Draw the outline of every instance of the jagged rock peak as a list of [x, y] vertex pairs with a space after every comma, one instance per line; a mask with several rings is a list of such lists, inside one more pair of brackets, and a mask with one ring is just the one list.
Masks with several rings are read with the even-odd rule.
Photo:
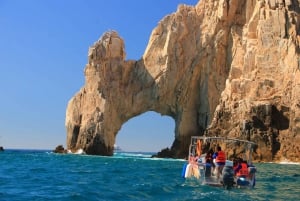
[[125, 47], [123, 39], [120, 37], [116, 31], [108, 31], [103, 34], [98, 41], [93, 44], [89, 49], [88, 55], [90, 64], [94, 61], [105, 60], [112, 59], [116, 59], [125, 60], [126, 56]]

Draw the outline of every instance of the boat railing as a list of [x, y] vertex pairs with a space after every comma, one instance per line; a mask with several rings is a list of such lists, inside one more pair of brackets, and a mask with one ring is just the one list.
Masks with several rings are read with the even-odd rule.
[[197, 141], [199, 138], [199, 140], [203, 140], [205, 142], [217, 141], [224, 142], [230, 142], [230, 141], [234, 142], [238, 142], [254, 145], [256, 145], [256, 143], [251, 141], [245, 140], [235, 138], [219, 137], [214, 136], [216, 137], [200, 136], [192, 136], [191, 139], [191, 144], [195, 144], [193, 142]]

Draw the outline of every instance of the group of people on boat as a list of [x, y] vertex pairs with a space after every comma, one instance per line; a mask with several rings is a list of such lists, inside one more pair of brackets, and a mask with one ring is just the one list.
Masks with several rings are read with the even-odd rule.
[[[213, 152], [212, 148], [206, 155], [206, 163], [211, 165], [213, 172], [214, 173], [219, 177], [226, 163], [226, 153], [223, 151], [222, 150], [220, 146], [218, 146], [216, 152]], [[251, 167], [246, 161], [239, 157], [233, 160], [233, 165], [234, 175], [238, 177], [248, 177], [249, 175], [249, 167]]]
[[[218, 146], [216, 152], [213, 153], [211, 149], [206, 156], [206, 164], [211, 164], [209, 165], [213, 168], [212, 169], [207, 176], [214, 175], [219, 179], [219, 178], [223, 176], [224, 178], [224, 172], [228, 172], [233, 170], [233, 175], [235, 179], [236, 184], [239, 186], [249, 185], [249, 180], [250, 181], [254, 182], [250, 184], [251, 186], [255, 186], [255, 181], [254, 177], [256, 170], [256, 169], [252, 164], [248, 164], [247, 161], [246, 161], [239, 157], [233, 159], [233, 165], [231, 170], [231, 167], [228, 171], [228, 166], [225, 171], [222, 170], [224, 169], [226, 162], [226, 155], [224, 151], [223, 152], [220, 146]], [[212, 170], [212, 174], [210, 173]]]
[[[251, 161], [251, 157], [245, 155], [245, 158], [247, 158], [248, 162], [239, 157], [229, 160], [227, 158], [225, 151], [224, 152], [219, 144], [214, 152], [212, 148], [204, 154], [202, 154], [202, 143], [206, 139], [199, 139], [195, 138], [191, 140], [191, 144], [189, 152], [189, 159], [188, 163], [184, 166], [183, 171], [183, 177], [186, 178], [192, 177], [199, 178], [204, 176], [206, 183], [214, 185], [219, 183], [224, 185], [222, 186], [249, 186], [254, 187], [255, 183], [255, 178], [256, 168], [252, 165]], [[240, 140], [242, 142], [247, 143], [248, 148], [250, 149], [248, 145], [253, 143], [251, 142]], [[219, 139], [216, 137], [212, 137], [212, 139]], [[234, 141], [234, 139], [224, 139], [229, 140]], [[249, 153], [251, 154], [251, 150]]]
[[[213, 152], [212, 148], [206, 155], [205, 160], [207, 162], [205, 162], [212, 170], [213, 174], [214, 174], [219, 178], [225, 165], [226, 161], [226, 155], [224, 151], [223, 152], [220, 146], [218, 146], [216, 152]], [[202, 148], [200, 143], [197, 142], [197, 147], [195, 155], [190, 156], [189, 160], [189, 164], [194, 167], [192, 168], [194, 169], [198, 168], [197, 164], [198, 165], [201, 154], [201, 151], [198, 151]], [[210, 173], [206, 176], [210, 176], [211, 173], [209, 172]], [[198, 176], [197, 172], [196, 175]]]
[[212, 172], [219, 178], [226, 163], [226, 153], [223, 151], [222, 150], [220, 146], [218, 146], [216, 152], [213, 152], [212, 148], [206, 155], [205, 160], [207, 165], [208, 165], [212, 168]]

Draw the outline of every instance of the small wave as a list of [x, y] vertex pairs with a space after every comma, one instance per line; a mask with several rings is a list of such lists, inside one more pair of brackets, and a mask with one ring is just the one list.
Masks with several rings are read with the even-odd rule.
[[161, 161], [159, 160], [164, 161], [187, 161], [183, 159], [168, 158], [144, 158], [147, 160], [154, 160]]
[[155, 153], [151, 153], [145, 152], [147, 153], [139, 152], [115, 152], [113, 157], [116, 158], [133, 158], [137, 159], [146, 160], [163, 161], [187, 161], [183, 159], [166, 158], [162, 158], [152, 157], [154, 154]]
[[144, 153], [136, 152], [138, 153], [132, 152], [116, 152], [115, 154], [114, 152], [114, 157], [127, 157], [142, 158], [151, 158], [152, 154], [148, 153]]
[[82, 150], [84, 149], [80, 149], [76, 151], [75, 154], [84, 154], [86, 153]]
[[128, 156], [143, 157], [150, 157], [154, 154], [151, 153], [145, 152], [118, 152], [113, 155], [121, 155]]
[[67, 151], [68, 154], [75, 154], [82, 155], [86, 154], [83, 149], [79, 149], [75, 152], [73, 152], [70, 150]]
[[279, 164], [287, 164], [296, 165], [300, 165], [300, 163], [298, 162], [282, 161], [280, 161]]

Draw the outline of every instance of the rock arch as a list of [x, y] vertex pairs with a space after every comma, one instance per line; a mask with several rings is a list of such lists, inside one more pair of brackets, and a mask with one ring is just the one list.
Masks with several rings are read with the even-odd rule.
[[[199, 58], [199, 45], [197, 41], [200, 34], [197, 24], [192, 22], [199, 18], [194, 7], [186, 6], [181, 6], [178, 13], [164, 19], [153, 32], [143, 58], [137, 61], [129, 60], [125, 62], [125, 53], [124, 42], [117, 32], [111, 31], [104, 34], [89, 50], [89, 56], [88, 63], [85, 68], [85, 85], [69, 102], [66, 115], [67, 141], [67, 148], [73, 150], [82, 149], [89, 154], [112, 155], [116, 135], [124, 122], [133, 117], [148, 111], [154, 111], [162, 115], [170, 116], [175, 122], [175, 139], [172, 149], [176, 151], [176, 156], [185, 156], [189, 142], [189, 136], [202, 133], [209, 122], [218, 100], [213, 98], [224, 88], [225, 77], [214, 81], [220, 82], [217, 87], [207, 75], [221, 74], [228, 71], [215, 69], [218, 63], [225, 64], [225, 60], [218, 57]], [[217, 51], [205, 46], [200, 54], [207, 55], [208, 51], [212, 52]], [[212, 69], [210, 63], [214, 63]]]
[[[66, 113], [67, 147], [72, 150], [82, 149], [89, 154], [112, 155], [116, 135], [124, 122], [133, 117], [148, 111], [152, 111], [172, 117], [175, 121], [175, 139], [171, 149], [175, 157], [186, 157], [191, 135], [201, 135], [209, 125], [208, 134], [235, 137], [244, 137], [242, 133], [246, 121], [256, 119], [264, 124], [259, 127], [253, 127], [247, 130], [247, 136], [256, 141], [258, 145], [256, 159], [271, 160], [283, 158], [299, 161], [300, 145], [300, 108], [299, 97], [300, 93], [299, 48], [300, 41], [299, 30], [299, 1], [282, 1], [268, 0], [256, 1], [222, 0], [218, 1], [202, 0], [195, 6], [180, 5], [177, 11], [161, 20], [152, 33], [143, 57], [139, 61], [125, 60], [126, 55], [124, 42], [117, 32], [111, 31], [104, 34], [89, 50], [88, 62], [85, 68], [85, 84], [69, 102]], [[259, 110], [271, 106], [272, 110]], [[266, 141], [263, 136], [268, 136]]]

